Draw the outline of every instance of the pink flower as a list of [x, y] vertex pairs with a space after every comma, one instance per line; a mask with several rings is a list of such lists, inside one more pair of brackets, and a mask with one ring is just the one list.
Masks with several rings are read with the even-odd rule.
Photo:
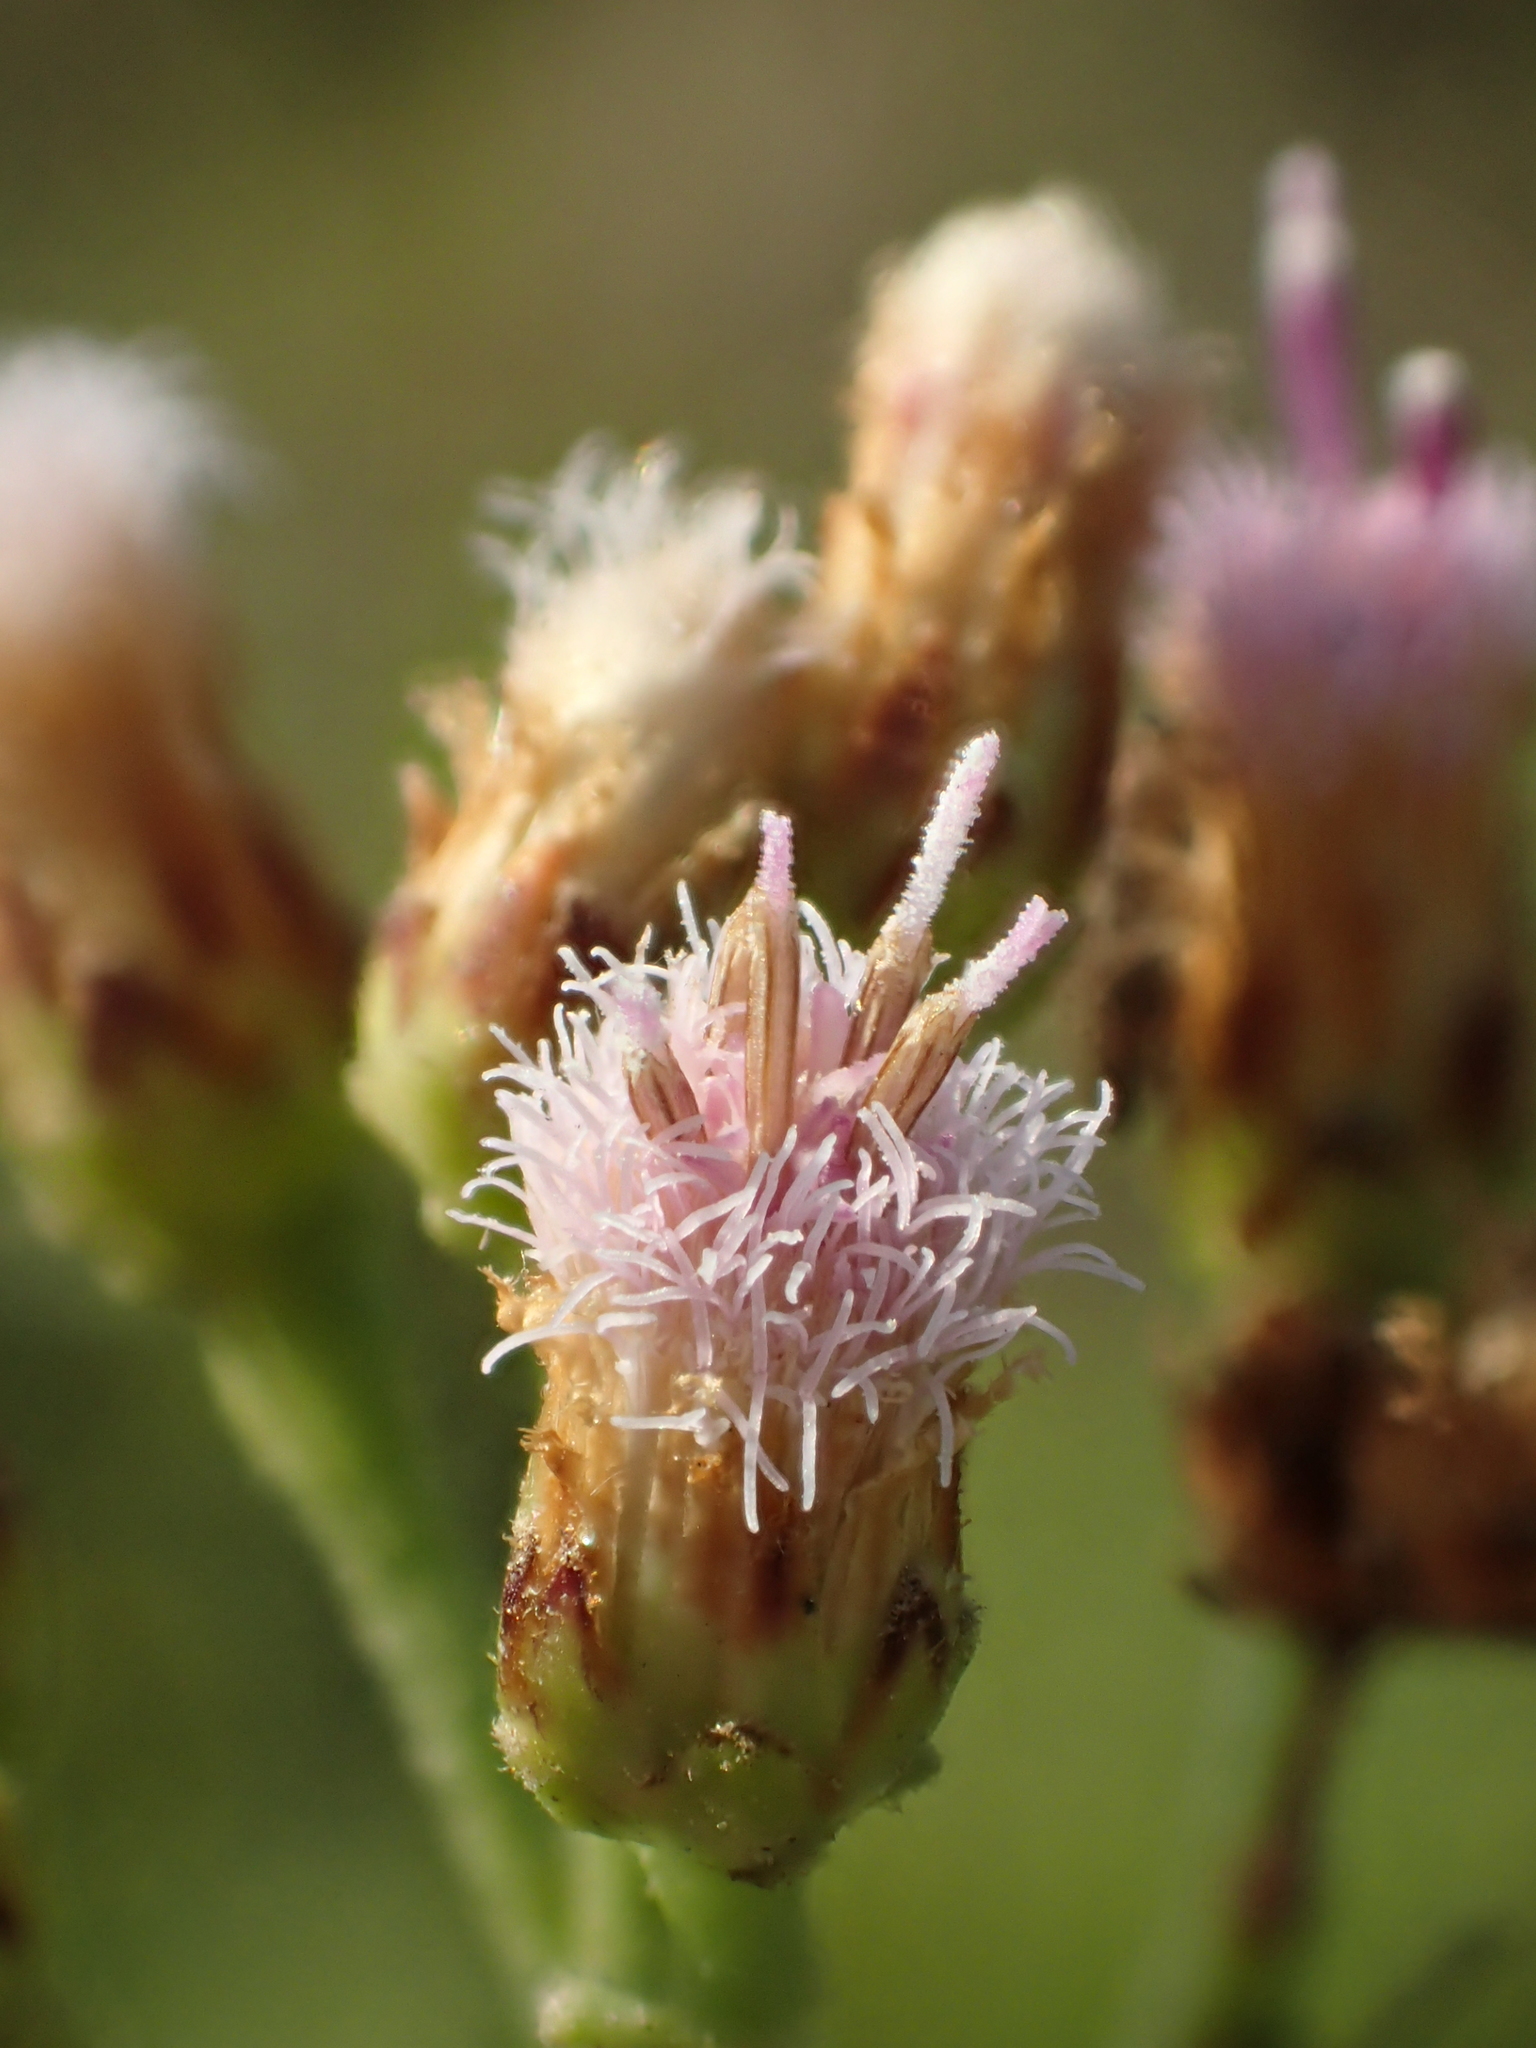
[[1331, 160], [1307, 147], [1282, 155], [1271, 174], [1262, 267], [1277, 402], [1292, 461], [1278, 470], [1251, 458], [1219, 460], [1193, 472], [1166, 512], [1155, 582], [1162, 603], [1152, 661], [1179, 707], [1214, 725], [1232, 745], [1236, 773], [1270, 787], [1327, 791], [1350, 779], [1366, 752], [1393, 751], [1415, 774], [1462, 775], [1501, 746], [1524, 709], [1536, 646], [1536, 474], [1522, 460], [1472, 457], [1465, 379], [1457, 360], [1441, 351], [1419, 351], [1397, 366], [1387, 397], [1397, 465], [1378, 479], [1360, 476], [1350, 357], [1350, 240]]
[[555, 1039], [531, 1056], [504, 1039], [510, 1058], [492, 1074], [510, 1135], [486, 1141], [494, 1159], [465, 1196], [496, 1190], [526, 1204], [527, 1230], [492, 1216], [460, 1217], [516, 1239], [553, 1285], [555, 1312], [499, 1342], [486, 1359], [560, 1335], [596, 1337], [611, 1345], [627, 1405], [609, 1419], [621, 1430], [686, 1431], [703, 1448], [739, 1437], [745, 1522], [757, 1529], [759, 1482], [816, 1503], [818, 1427], [832, 1406], [857, 1403], [895, 1457], [936, 1417], [941, 1485], [982, 1401], [975, 1370], [1039, 1332], [1068, 1341], [1018, 1294], [1029, 1277], [1054, 1268], [1125, 1278], [1101, 1249], [1051, 1234], [1097, 1215], [1084, 1174], [1111, 1104], [1107, 1088], [1092, 1110], [1063, 1107], [1071, 1084], [1020, 1071], [993, 1041], [960, 1058], [968, 1028], [1065, 922], [1035, 897], [997, 947], [937, 992], [919, 997], [932, 960], [928, 926], [974, 821], [999, 745], [990, 734], [963, 750], [941, 795], [906, 891], [867, 957], [838, 941], [815, 910], [793, 896], [789, 821], [765, 814], [758, 883], [726, 925], [700, 930], [685, 896], [686, 950], [661, 962], [601, 955], [594, 971], [567, 954], [576, 1006], [556, 1012]]

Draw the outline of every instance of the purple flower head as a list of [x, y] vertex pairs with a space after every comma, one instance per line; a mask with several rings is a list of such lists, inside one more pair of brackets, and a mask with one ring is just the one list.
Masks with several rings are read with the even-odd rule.
[[1185, 708], [1224, 732], [1238, 769], [1316, 791], [1338, 785], [1360, 764], [1360, 748], [1395, 750], [1423, 768], [1459, 773], [1497, 749], [1522, 711], [1536, 644], [1536, 472], [1518, 458], [1473, 456], [1466, 377], [1457, 357], [1426, 349], [1403, 359], [1388, 381], [1387, 408], [1396, 466], [1376, 479], [1359, 475], [1349, 345], [1350, 240], [1330, 159], [1312, 148], [1287, 152], [1271, 171], [1261, 269], [1277, 396], [1291, 461], [1278, 469], [1248, 458], [1214, 460], [1193, 471], [1166, 509], [1155, 579], [1160, 602], [1153, 662]]

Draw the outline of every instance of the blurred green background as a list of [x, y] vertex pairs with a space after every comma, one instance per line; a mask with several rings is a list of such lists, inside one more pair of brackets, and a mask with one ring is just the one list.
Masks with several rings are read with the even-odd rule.
[[[502, 616], [464, 545], [488, 477], [545, 472], [580, 432], [678, 433], [701, 463], [767, 470], [808, 513], [837, 468], [837, 383], [869, 258], [957, 202], [1063, 174], [1100, 190], [1161, 260], [1184, 319], [1233, 339], [1232, 414], [1259, 416], [1247, 355], [1254, 183], [1274, 147], [1315, 135], [1345, 158], [1360, 232], [1372, 372], [1404, 345], [1452, 341], [1470, 354], [1497, 435], [1536, 440], [1536, 10], [1519, 0], [587, 0], [0, 0], [0, 322], [170, 335], [195, 349], [269, 461], [256, 505], [221, 550], [248, 673], [247, 729], [349, 890], [375, 901], [397, 854], [390, 765], [410, 739], [402, 685], [456, 662], [489, 663]], [[35, 1905], [55, 1972], [89, 2048], [469, 2048], [492, 2037], [490, 1992], [387, 1732], [298, 1541], [224, 1445], [178, 1330], [101, 1302], [81, 1275], [6, 1223], [0, 1248], [0, 1433], [22, 1524], [5, 1632]], [[1048, 1307], [1082, 1335], [1082, 1365], [1020, 1395], [991, 1424], [972, 1465], [970, 1557], [987, 1628], [944, 1732], [945, 1772], [902, 1813], [861, 1822], [817, 1877], [834, 2043], [1156, 2046], [1158, 2014], [1200, 1962], [1185, 1932], [1232, 1850], [1267, 1726], [1271, 1648], [1213, 1623], [1178, 1590], [1193, 1545], [1172, 1475], [1158, 1374], [1179, 1341], [1152, 1234], [1158, 1196], [1128, 1148], [1104, 1182], [1112, 1243], [1155, 1282], [1148, 1299], [1090, 1303], [1087, 1282], [1059, 1281]], [[1414, 1646], [1377, 1677], [1348, 1753], [1328, 1868], [1335, 1915], [1312, 1988], [1322, 2039], [1399, 2048], [1420, 2040], [1512, 2048], [1536, 2038], [1536, 1656]], [[464, 1482], [491, 1500], [508, 1484], [519, 1392], [477, 1380], [482, 1303], [425, 1273], [446, 1304], [442, 1399], [480, 1447]], [[1369, 2020], [1437, 1954], [1450, 1955], [1446, 1999]]]

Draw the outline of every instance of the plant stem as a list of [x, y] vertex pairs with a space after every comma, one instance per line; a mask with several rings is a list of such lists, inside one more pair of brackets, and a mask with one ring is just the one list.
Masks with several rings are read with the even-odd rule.
[[472, 1562], [457, 1542], [400, 1404], [404, 1311], [400, 1260], [371, 1159], [353, 1157], [355, 1176], [285, 1223], [242, 1277], [221, 1276], [200, 1319], [209, 1376], [220, 1409], [251, 1462], [282, 1494], [320, 1557], [360, 1650], [381, 1684], [415, 1774], [432, 1804], [441, 1838], [485, 1939], [515, 2032], [526, 2039], [536, 1983], [553, 1967], [561, 1934], [561, 1852], [556, 1830], [502, 1770], [490, 1735], [490, 1610]]
[[1281, 1750], [1258, 1835], [1238, 1876], [1229, 1945], [1203, 2025], [1196, 2031], [1197, 2048], [1283, 2048], [1294, 2039], [1297, 1980], [1312, 1925], [1323, 1814], [1339, 1740], [1369, 1645], [1363, 1638], [1319, 1638], [1305, 1644], [1306, 1667]]
[[803, 1884], [794, 1881], [765, 1889], [725, 1877], [705, 1867], [686, 1850], [656, 1844], [638, 1851], [648, 1887], [672, 1938], [675, 1983], [687, 2005], [723, 2044], [777, 2043], [794, 2037], [815, 1998], [817, 1975]]
[[576, 1905], [571, 1975], [549, 1986], [541, 2010], [540, 2039], [549, 2048], [628, 2048], [631, 2042], [667, 2048], [764, 2048], [793, 2039], [814, 1995], [814, 1971], [802, 1888], [796, 1884], [762, 1890], [706, 1870], [688, 1852], [653, 1845], [641, 1848], [597, 1837], [577, 1835], [571, 1842]]

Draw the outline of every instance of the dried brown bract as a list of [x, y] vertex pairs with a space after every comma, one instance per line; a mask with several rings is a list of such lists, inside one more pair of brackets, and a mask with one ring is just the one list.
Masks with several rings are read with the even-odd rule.
[[1458, 1330], [1435, 1301], [1406, 1298], [1391, 1304], [1373, 1329], [1318, 1308], [1296, 1307], [1271, 1314], [1185, 1407], [1185, 1439], [1191, 1483], [1211, 1522], [1217, 1551], [1210, 1586], [1222, 1599], [1278, 1615], [1306, 1633], [1344, 1640], [1386, 1627], [1516, 1635], [1536, 1631], [1536, 1304], [1526, 1302], [1483, 1314]]

